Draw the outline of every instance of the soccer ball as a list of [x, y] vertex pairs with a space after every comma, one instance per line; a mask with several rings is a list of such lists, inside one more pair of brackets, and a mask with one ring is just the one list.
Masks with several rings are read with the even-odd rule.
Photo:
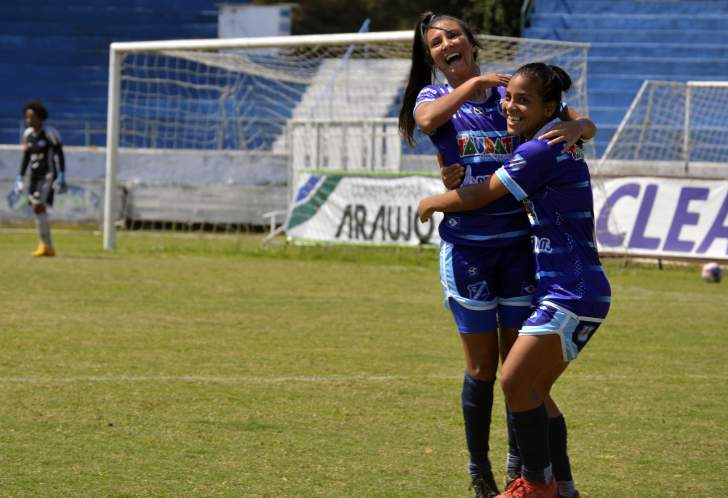
[[719, 283], [721, 280], [723, 271], [720, 265], [714, 262], [709, 262], [704, 265], [702, 269], [702, 277], [704, 281], [711, 283]]

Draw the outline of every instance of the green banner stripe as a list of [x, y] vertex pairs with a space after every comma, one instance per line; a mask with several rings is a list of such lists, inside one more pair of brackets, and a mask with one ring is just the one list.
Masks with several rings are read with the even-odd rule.
[[287, 229], [289, 230], [307, 221], [312, 218], [326, 201], [336, 188], [342, 178], [341, 176], [326, 176], [324, 180], [313, 195], [306, 202], [295, 207], [292, 212], [287, 225]]

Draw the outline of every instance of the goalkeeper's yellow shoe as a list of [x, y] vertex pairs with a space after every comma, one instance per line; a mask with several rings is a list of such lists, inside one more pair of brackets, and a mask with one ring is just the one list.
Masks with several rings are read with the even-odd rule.
[[38, 246], [35, 251], [33, 251], [31, 255], [34, 257], [41, 257], [46, 256], [51, 257], [55, 256], [55, 252], [53, 248], [41, 242], [40, 242]]

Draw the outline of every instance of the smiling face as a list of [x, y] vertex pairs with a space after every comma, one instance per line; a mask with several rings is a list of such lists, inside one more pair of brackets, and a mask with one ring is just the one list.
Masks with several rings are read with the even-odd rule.
[[507, 118], [507, 127], [509, 134], [523, 136], [527, 139], [532, 139], [536, 132], [552, 119], [557, 107], [558, 103], [554, 102], [544, 102], [537, 81], [519, 74], [513, 77], [508, 84], [502, 105]]
[[471, 44], [459, 23], [450, 19], [443, 19], [432, 24], [425, 34], [425, 40], [434, 66], [442, 72], [452, 86], [457, 86], [464, 81], [479, 74], [478, 67], [475, 61], [476, 48]]

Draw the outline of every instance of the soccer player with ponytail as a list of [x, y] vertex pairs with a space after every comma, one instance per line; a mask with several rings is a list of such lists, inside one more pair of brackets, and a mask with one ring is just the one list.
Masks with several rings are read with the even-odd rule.
[[[556, 407], [549, 395], [552, 386], [590, 339], [606, 316], [610, 306], [611, 289], [598, 255], [594, 238], [593, 198], [589, 171], [579, 148], [575, 146], [564, 152], [562, 145], [551, 145], [538, 137], [558, 119], [562, 93], [569, 89], [572, 80], [561, 68], [535, 62], [519, 68], [509, 81], [503, 104], [509, 133], [523, 138], [512, 158], [484, 182], [423, 199], [417, 209], [422, 221], [427, 220], [436, 210], [451, 214], [478, 209], [507, 197], [523, 203], [528, 213], [533, 239], [533, 257], [536, 269], [536, 284], [533, 310], [521, 327], [518, 336], [503, 364], [501, 380], [521, 458], [522, 474], [509, 485], [502, 498], [551, 498], [578, 496], [571, 481], [566, 483], [557, 475], [570, 465], [565, 451], [566, 427], [562, 417], [558, 431], [551, 422]], [[563, 446], [562, 451], [554, 452], [554, 445]]]
[[[528, 220], [522, 205], [512, 198], [504, 198], [486, 207], [446, 215], [439, 227], [441, 239], [440, 272], [447, 308], [451, 311], [463, 345], [466, 363], [461, 399], [467, 445], [469, 452], [469, 472], [476, 497], [492, 497], [498, 494], [489, 458], [489, 438], [493, 397], [493, 387], [499, 360], [505, 357], [531, 307], [534, 276]], [[416, 26], [412, 52], [412, 66], [399, 117], [400, 133], [412, 145], [417, 127], [430, 137], [444, 164], [463, 164], [441, 170], [443, 181], [448, 188], [485, 182], [511, 155], [518, 143], [518, 137], [509, 134], [500, 104], [509, 75], [495, 73], [481, 74], [477, 58], [480, 46], [471, 29], [458, 18], [428, 13], [422, 15]], [[593, 124], [567, 108], [563, 117], [545, 136], [561, 147], [575, 143], [579, 137], [590, 138], [596, 132]], [[513, 432], [509, 430], [509, 473], [515, 479], [520, 473], [521, 464]], [[437, 71], [445, 77], [446, 84], [432, 84]]]

